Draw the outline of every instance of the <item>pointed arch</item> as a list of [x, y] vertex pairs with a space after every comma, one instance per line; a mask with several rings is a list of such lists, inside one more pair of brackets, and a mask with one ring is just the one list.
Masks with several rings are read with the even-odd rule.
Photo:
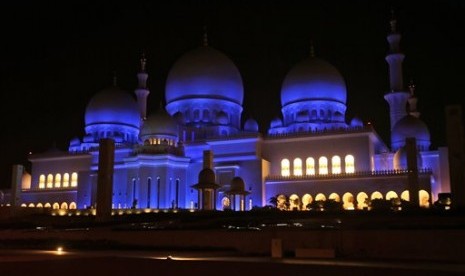
[[69, 205], [69, 209], [77, 209], [77, 206], [75, 202], [71, 202]]

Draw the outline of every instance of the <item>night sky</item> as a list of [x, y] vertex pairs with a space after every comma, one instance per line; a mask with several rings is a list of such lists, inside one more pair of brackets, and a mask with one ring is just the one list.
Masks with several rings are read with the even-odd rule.
[[323, 1], [60, 1], [55, 3], [42, 1], [2, 1], [0, 5], [0, 91], [1, 117], [0, 148], [0, 188], [9, 186], [12, 163], [26, 164], [27, 152], [43, 152], [54, 145], [65, 151], [71, 138], [84, 136], [84, 113], [86, 105], [93, 95], [112, 83], [113, 71], [117, 75], [119, 87], [132, 92], [135, 88], [140, 54], [145, 51], [148, 61], [149, 85], [150, 91], [148, 111], [155, 111], [164, 96], [164, 87], [169, 69], [183, 53], [201, 45], [204, 24], [208, 30], [209, 45], [225, 53], [237, 66], [243, 78], [245, 96], [243, 121], [251, 116], [258, 121], [262, 132], [266, 131], [272, 118], [280, 115], [280, 90], [283, 79], [292, 66], [309, 55], [312, 40], [316, 56], [326, 60], [338, 68], [346, 81], [348, 94], [346, 118], [348, 123], [355, 114], [365, 122], [371, 122], [382, 138], [389, 144], [389, 123], [388, 106], [383, 97], [388, 90], [388, 67], [384, 59], [388, 48], [386, 37], [389, 30], [390, 9], [394, 9], [402, 36], [401, 47], [406, 56], [404, 63], [404, 84], [412, 79], [415, 83], [421, 117], [430, 128], [433, 148], [446, 145], [444, 121], [444, 107], [449, 104], [465, 104], [465, 44], [462, 40], [465, 34], [465, 2], [460, 0], [426, 1]]

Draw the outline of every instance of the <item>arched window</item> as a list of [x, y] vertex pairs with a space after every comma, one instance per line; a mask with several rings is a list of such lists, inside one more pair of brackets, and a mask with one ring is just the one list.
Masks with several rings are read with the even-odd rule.
[[332, 168], [332, 174], [340, 174], [341, 172], [341, 160], [339, 156], [335, 155], [336, 156], [333, 156], [331, 160]]
[[302, 209], [306, 210], [309, 209], [310, 206], [308, 206], [312, 203], [313, 199], [311, 195], [309, 194], [305, 194], [304, 196], [303, 194], [302, 201]]
[[389, 191], [386, 195], [386, 200], [390, 200], [393, 199], [398, 198], [398, 197], [397, 193], [393, 191]]
[[36, 207], [39, 208], [43, 208], [43, 207], [42, 203], [37, 203]]
[[78, 174], [75, 172], [73, 172], [71, 176], [71, 187], [77, 187], [78, 179]]
[[39, 176], [39, 189], [44, 189], [45, 187], [45, 174], [44, 176], [43, 174]]
[[343, 208], [346, 210], [353, 210], [355, 209], [354, 202], [354, 197], [351, 193], [347, 192], [343, 195]]
[[320, 193], [315, 196], [315, 201], [326, 201], [326, 196], [324, 194]]
[[428, 192], [424, 190], [420, 190], [419, 193], [419, 202], [421, 207], [423, 207], [428, 208], [430, 206], [429, 199], [430, 197]]
[[61, 174], [56, 174], [55, 176], [54, 187], [56, 188], [60, 188], [61, 186]]
[[52, 174], [48, 174], [47, 177], [47, 188], [53, 188], [53, 176]]
[[295, 160], [294, 158], [293, 165], [293, 174], [297, 176], [301, 176], [302, 174], [302, 160], [300, 158], [296, 158]]
[[75, 202], [71, 202], [69, 205], [69, 209], [77, 209], [76, 203]]
[[346, 155], [345, 158], [345, 172], [348, 173], [354, 173], [355, 171], [355, 164], [353, 155]]
[[52, 208], [55, 209], [59, 209], [60, 207], [60, 205], [59, 204], [55, 202], [56, 203], [54, 203]]
[[28, 207], [33, 208], [35, 207], [34, 203], [30, 203], [28, 206]]
[[374, 192], [373, 192], [371, 196], [371, 200], [378, 199], [383, 199], [383, 196], [380, 192], [376, 191]]
[[47, 202], [47, 203], [44, 204], [44, 208], [51, 208], [51, 204]]
[[21, 207], [27, 207], [27, 204], [23, 203], [22, 202]]
[[65, 173], [63, 176], [63, 187], [69, 187], [69, 173]]
[[364, 192], [359, 192], [357, 196], [357, 205], [358, 209], [364, 210], [362, 209], [368, 208], [368, 195]]
[[222, 202], [222, 206], [223, 210], [226, 210], [231, 208], [231, 203], [229, 198], [227, 197], [223, 197]]
[[401, 195], [401, 199], [405, 201], [409, 201], [410, 199], [409, 195], [409, 191], [407, 190], [406, 190], [402, 192]]
[[319, 174], [322, 175], [327, 175], [328, 173], [328, 161], [326, 157], [323, 156], [319, 158]]
[[65, 202], [63, 202], [60, 207], [60, 209], [68, 209], [68, 204]]
[[300, 200], [298, 195], [294, 194], [292, 194], [289, 198], [289, 206], [290, 210], [300, 210]]
[[281, 175], [284, 176], [289, 176], [290, 174], [290, 163], [288, 159], [283, 159], [281, 162]]
[[331, 193], [328, 198], [328, 199], [333, 200], [336, 202], [340, 202], [341, 201], [340, 196], [336, 193]]
[[309, 156], [306, 160], [306, 175], [315, 175], [315, 162], [314, 158], [310, 157]]
[[200, 120], [200, 112], [197, 108], [195, 111], [194, 109], [194, 121], [197, 122]]

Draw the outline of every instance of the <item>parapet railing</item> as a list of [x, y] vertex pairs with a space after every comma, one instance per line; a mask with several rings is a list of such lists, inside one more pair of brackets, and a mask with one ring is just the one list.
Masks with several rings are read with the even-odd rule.
[[[370, 177], [378, 177], [395, 176], [406, 175], [410, 172], [407, 170], [378, 170], [376, 171], [359, 171], [352, 173], [328, 174], [303, 175], [292, 175], [288, 176], [276, 175], [270, 175], [266, 177], [266, 180], [275, 181], [291, 181], [300, 180], [323, 179], [342, 179], [347, 178]], [[418, 175], [428, 175], [432, 174], [432, 168], [422, 168], [418, 170]]]

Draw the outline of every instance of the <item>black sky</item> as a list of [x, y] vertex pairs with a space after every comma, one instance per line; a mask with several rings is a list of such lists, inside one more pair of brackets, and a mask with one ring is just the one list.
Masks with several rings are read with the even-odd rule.
[[404, 63], [405, 84], [412, 78], [416, 85], [420, 111], [431, 132], [433, 148], [445, 145], [444, 107], [449, 104], [465, 104], [465, 64], [465, 2], [460, 0], [430, 1], [324, 1], [62, 1], [58, 2], [30, 1], [1, 1], [0, 9], [0, 106], [2, 111], [0, 141], [0, 187], [9, 186], [12, 163], [25, 163], [28, 151], [39, 152], [48, 149], [54, 144], [65, 151], [71, 138], [84, 136], [84, 113], [86, 105], [93, 95], [111, 83], [113, 71], [117, 73], [119, 86], [129, 91], [135, 88], [140, 53], [144, 50], [148, 58], [149, 87], [151, 91], [148, 110], [155, 110], [163, 96], [166, 77], [171, 66], [185, 52], [201, 45], [203, 25], [207, 25], [210, 46], [220, 50], [232, 59], [239, 69], [243, 78], [245, 94], [243, 118], [255, 117], [263, 131], [269, 126], [270, 120], [280, 114], [280, 90], [283, 79], [292, 66], [309, 55], [310, 41], [314, 44], [316, 55], [328, 61], [337, 67], [346, 80], [348, 95], [346, 116], [348, 121], [355, 115], [372, 124], [388, 144], [388, 128], [389, 124], [388, 107], [382, 96], [388, 89], [388, 68], [384, 59], [388, 46], [386, 40], [390, 10], [394, 8], [402, 38], [401, 47], [406, 56]]

